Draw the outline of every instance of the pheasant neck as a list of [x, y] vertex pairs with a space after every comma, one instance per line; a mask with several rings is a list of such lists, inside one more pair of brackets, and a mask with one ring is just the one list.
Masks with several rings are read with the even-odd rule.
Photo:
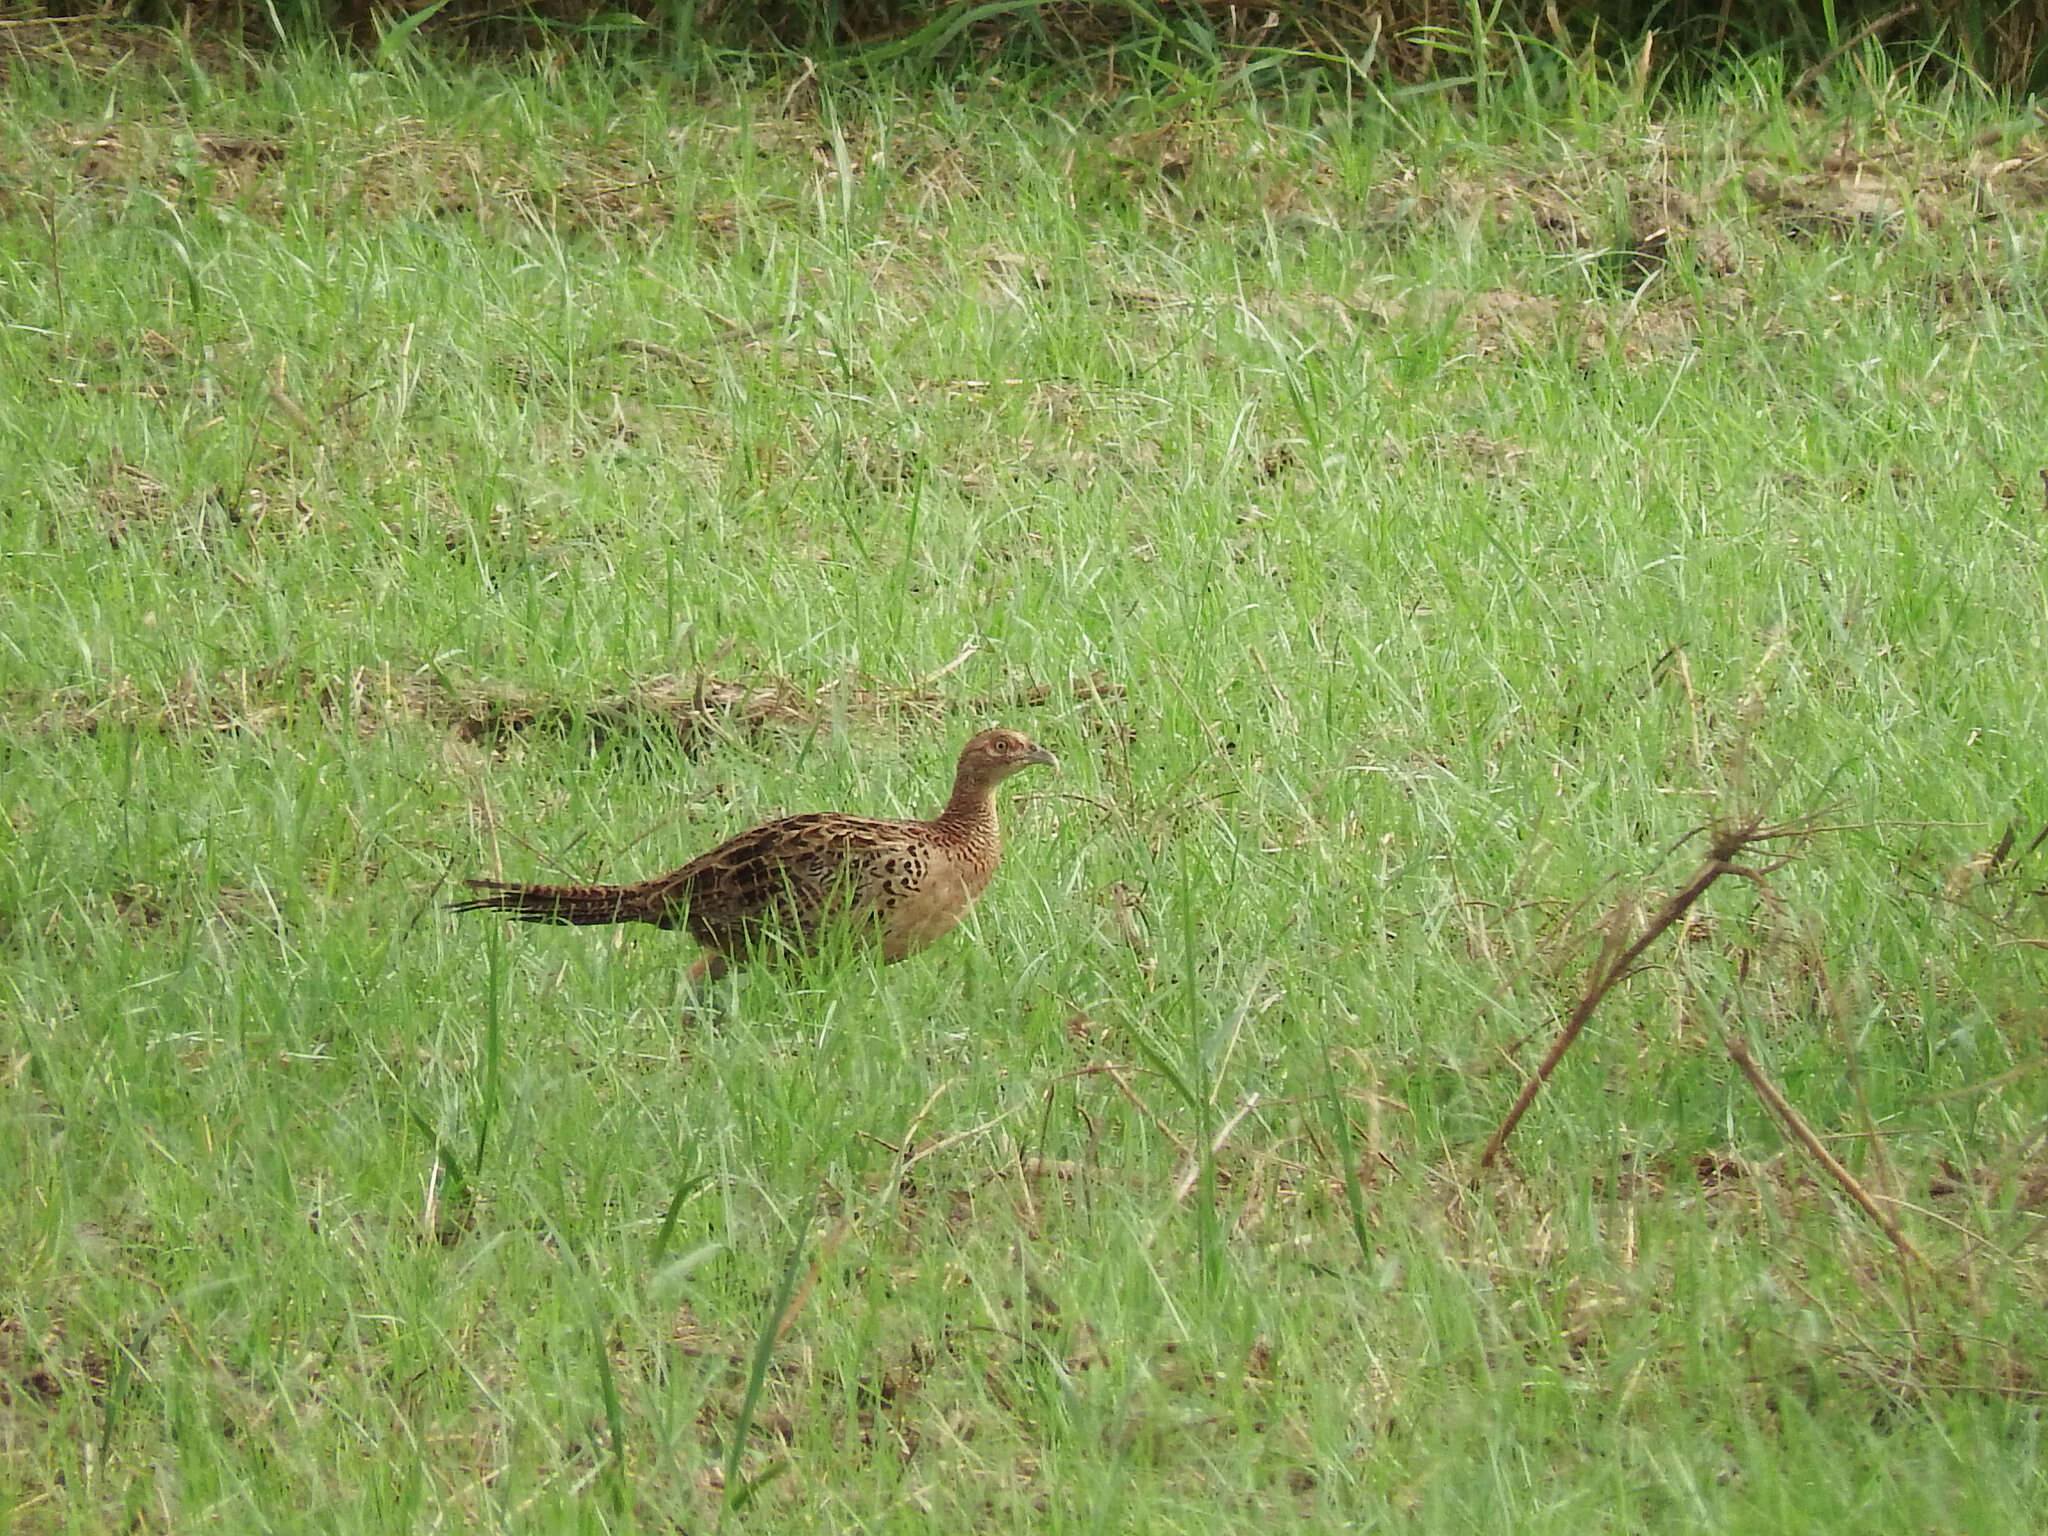
[[993, 850], [999, 843], [999, 829], [994, 800], [994, 786], [962, 773], [957, 779], [950, 798], [933, 825], [972, 848]]

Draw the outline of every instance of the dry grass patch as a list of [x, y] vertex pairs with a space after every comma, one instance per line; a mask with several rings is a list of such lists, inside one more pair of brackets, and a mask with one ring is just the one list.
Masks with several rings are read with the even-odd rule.
[[1122, 688], [1100, 672], [1055, 683], [1021, 680], [1004, 691], [956, 701], [924, 684], [886, 685], [838, 680], [808, 691], [782, 678], [744, 681], [707, 674], [659, 677], [616, 693], [574, 694], [517, 685], [463, 681], [385, 665], [333, 675], [283, 662], [260, 668], [238, 668], [205, 677], [190, 672], [168, 687], [150, 688], [125, 675], [106, 684], [0, 697], [0, 728], [31, 736], [137, 731], [166, 735], [261, 735], [316, 720], [322, 729], [346, 728], [362, 737], [409, 722], [427, 722], [462, 743], [500, 749], [521, 738], [589, 733], [596, 740], [625, 732], [674, 737], [692, 754], [724, 736], [813, 731], [841, 715], [879, 726], [915, 722], [934, 728], [961, 708], [977, 714], [1098, 703], [1121, 698]]
[[226, 205], [267, 224], [277, 224], [289, 211], [305, 209], [330, 221], [462, 218], [489, 229], [521, 224], [560, 232], [645, 241], [677, 220], [671, 174], [649, 163], [640, 147], [616, 138], [587, 142], [552, 140], [545, 165], [511, 139], [441, 131], [418, 119], [380, 119], [361, 128], [311, 120], [271, 134], [192, 129], [173, 111], [158, 119], [130, 117], [112, 125], [57, 126], [44, 129], [10, 168], [30, 186], [85, 199], [104, 210], [144, 193], [168, 206]]

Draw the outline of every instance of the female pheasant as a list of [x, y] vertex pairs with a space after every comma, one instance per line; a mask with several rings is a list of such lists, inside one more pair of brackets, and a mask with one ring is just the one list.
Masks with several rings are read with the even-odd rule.
[[972, 737], [960, 755], [951, 796], [943, 810], [929, 821], [874, 819], [834, 813], [805, 814], [774, 820], [739, 834], [669, 874], [628, 885], [532, 885], [480, 879], [464, 882], [483, 895], [455, 904], [452, 910], [501, 912], [520, 920], [584, 925], [643, 922], [665, 929], [684, 927], [707, 949], [691, 975], [720, 975], [731, 961], [773, 942], [802, 953], [815, 950], [828, 925], [843, 922], [878, 939], [884, 961], [896, 962], [928, 945], [960, 923], [993, 878], [1002, 851], [993, 793], [1001, 781], [1030, 764], [1058, 768], [1056, 757], [1018, 732], [995, 728]]

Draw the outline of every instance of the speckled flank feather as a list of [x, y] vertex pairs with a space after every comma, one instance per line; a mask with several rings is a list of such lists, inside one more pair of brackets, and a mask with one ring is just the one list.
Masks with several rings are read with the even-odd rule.
[[990, 883], [1001, 857], [1000, 832], [994, 806], [995, 785], [1023, 766], [1056, 763], [1051, 754], [1016, 732], [994, 730], [973, 737], [961, 754], [951, 798], [941, 814], [929, 821], [880, 820], [827, 812], [787, 817], [744, 831], [670, 874], [623, 886], [529, 885], [490, 880], [467, 882], [482, 895], [454, 906], [456, 911], [494, 911], [525, 921], [577, 924], [648, 923], [661, 928], [685, 927], [707, 950], [710, 970], [773, 940], [797, 950], [812, 950], [826, 927], [843, 921], [878, 938], [884, 960], [896, 961], [916, 952], [957, 926]]

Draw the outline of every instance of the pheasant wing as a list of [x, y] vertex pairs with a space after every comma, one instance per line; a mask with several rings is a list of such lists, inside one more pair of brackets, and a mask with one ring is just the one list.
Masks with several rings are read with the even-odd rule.
[[870, 905], [868, 863], [878, 829], [888, 825], [829, 813], [784, 818], [743, 832], [691, 862], [673, 876], [675, 897], [686, 903], [691, 930], [709, 947], [726, 952], [753, 947], [771, 935], [802, 947], [835, 915], [857, 915]]

